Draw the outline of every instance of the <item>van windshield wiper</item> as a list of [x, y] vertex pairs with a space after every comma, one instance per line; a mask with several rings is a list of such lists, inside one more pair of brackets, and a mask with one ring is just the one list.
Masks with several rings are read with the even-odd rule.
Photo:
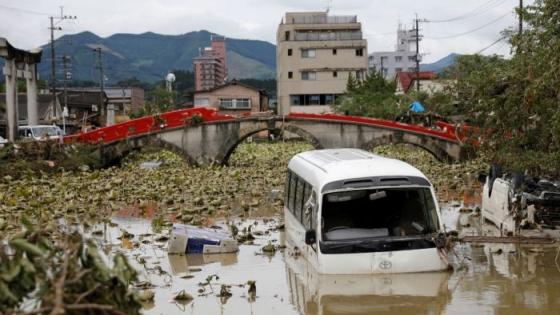
[[436, 238], [437, 234], [426, 234], [422, 235], [397, 237], [368, 238], [366, 239], [339, 241], [324, 241], [320, 243], [321, 251], [325, 253], [339, 253], [358, 252], [366, 250], [374, 252], [377, 251], [388, 251], [397, 250], [416, 249], [432, 247], [436, 246]]

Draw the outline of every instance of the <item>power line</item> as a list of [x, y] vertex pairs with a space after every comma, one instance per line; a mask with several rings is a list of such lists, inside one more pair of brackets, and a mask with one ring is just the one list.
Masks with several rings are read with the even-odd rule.
[[490, 22], [478, 27], [462, 33], [447, 36], [435, 37], [427, 37], [425, 38], [432, 39], [447, 39], [459, 37], [470, 34], [489, 26], [501, 20], [507, 16], [511, 14], [511, 12], [507, 12], [507, 13], [491, 21]]
[[485, 47], [474, 54], [480, 54], [486, 50], [492, 47], [503, 40], [507, 38], [508, 37], [504, 36], [500, 38], [493, 42], [489, 45]]
[[[440, 20], [429, 20], [429, 22], [434, 23], [445, 23], [457, 21], [470, 18], [473, 17], [483, 14], [487, 13], [488, 11], [489, 10], [497, 7], [504, 3], [504, 2], [508, 0], [490, 0], [482, 5], [477, 7], [471, 11], [461, 15], [452, 18]], [[500, 1], [498, 2], [493, 4], [491, 3], [495, 1]]]
[[22, 13], [37, 15], [45, 16], [49, 16], [52, 14], [48, 13], [47, 13], [35, 11], [24, 9], [16, 8], [3, 5], [0, 5], [0, 8], [3, 9], [12, 11], [16, 11]]

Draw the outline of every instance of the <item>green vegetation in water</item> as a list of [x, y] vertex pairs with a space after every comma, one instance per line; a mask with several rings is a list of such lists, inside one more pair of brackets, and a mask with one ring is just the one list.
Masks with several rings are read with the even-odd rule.
[[87, 310], [94, 313], [123, 314], [137, 314], [141, 306], [127, 287], [136, 279], [137, 273], [128, 263], [127, 258], [120, 252], [113, 256], [111, 265], [106, 264], [105, 259], [94, 243], [84, 239], [75, 227], [57, 225], [56, 221], [31, 221], [23, 217], [21, 220], [23, 227], [20, 232], [9, 239], [2, 237], [0, 251], [0, 313], [4, 314], [21, 313], [23, 309], [31, 309], [40, 314], [80, 314]]

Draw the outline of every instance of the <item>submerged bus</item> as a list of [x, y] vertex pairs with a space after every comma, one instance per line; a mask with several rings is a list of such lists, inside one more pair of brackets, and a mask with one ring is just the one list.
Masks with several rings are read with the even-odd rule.
[[289, 162], [286, 184], [284, 209], [287, 245], [300, 252], [320, 274], [359, 274], [420, 272], [444, 270], [449, 268], [447, 260], [436, 246], [434, 239], [442, 230], [440, 214], [433, 187], [424, 174], [407, 163], [397, 160], [386, 158], [359, 149], [329, 149], [303, 152], [293, 157]]

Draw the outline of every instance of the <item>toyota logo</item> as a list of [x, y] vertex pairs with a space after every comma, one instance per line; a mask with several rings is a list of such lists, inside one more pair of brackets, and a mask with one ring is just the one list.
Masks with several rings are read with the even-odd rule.
[[382, 261], [379, 263], [379, 267], [382, 269], [387, 270], [391, 268], [392, 267], [392, 263], [389, 261]]

